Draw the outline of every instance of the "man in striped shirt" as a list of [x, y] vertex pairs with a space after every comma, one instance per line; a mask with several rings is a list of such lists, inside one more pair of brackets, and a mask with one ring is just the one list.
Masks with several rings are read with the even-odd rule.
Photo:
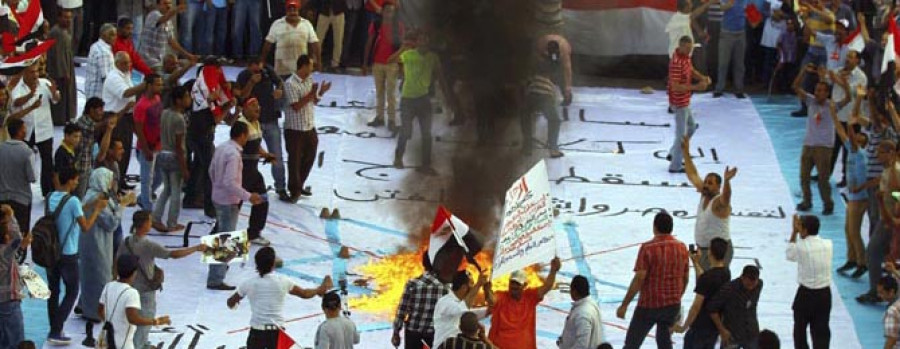
[[639, 291], [641, 295], [627, 331], [624, 349], [636, 349], [641, 347], [651, 328], [656, 325], [656, 341], [659, 349], [672, 349], [671, 331], [681, 307], [681, 299], [685, 291], [689, 275], [688, 250], [684, 244], [671, 235], [673, 224], [672, 216], [662, 211], [654, 217], [654, 238], [641, 245], [634, 270], [635, 274], [624, 299], [617, 311], [617, 317], [624, 319], [629, 305]]
[[[683, 157], [681, 143], [684, 139], [692, 136], [698, 125], [693, 120], [690, 108], [690, 102], [692, 91], [701, 91], [706, 89], [711, 81], [708, 77], [703, 75], [694, 68], [691, 62], [691, 54], [693, 47], [693, 39], [689, 36], [683, 36], [679, 41], [679, 46], [675, 51], [669, 64], [668, 87], [669, 105], [674, 108], [676, 126], [674, 140], [669, 152], [670, 165], [669, 173], [685, 173], [682, 161]], [[693, 79], [701, 80], [696, 84], [692, 84]]]
[[[533, 144], [533, 139], [535, 115], [539, 113], [544, 115], [547, 120], [547, 144], [551, 158], [558, 158], [565, 155], [559, 150], [558, 143], [561, 121], [557, 108], [558, 102], [557, 87], [551, 79], [554, 72], [560, 69], [559, 52], [559, 44], [555, 41], [549, 41], [547, 52], [554, 52], [558, 54], [543, 54], [538, 59], [536, 74], [529, 80], [527, 89], [528, 113], [523, 115], [521, 129], [523, 133], [523, 141], [522, 154], [530, 156]], [[569, 89], [566, 93], [572, 93]]]

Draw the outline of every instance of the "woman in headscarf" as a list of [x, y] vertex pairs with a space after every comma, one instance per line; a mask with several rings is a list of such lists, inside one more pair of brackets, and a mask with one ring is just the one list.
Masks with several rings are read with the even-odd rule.
[[[112, 280], [113, 270], [113, 234], [120, 225], [122, 210], [117, 202], [110, 200], [100, 213], [93, 227], [85, 234], [81, 234], [79, 241], [80, 261], [79, 265], [81, 285], [80, 303], [82, 311], [82, 317], [88, 321], [88, 327], [92, 327], [90, 322], [99, 322], [100, 318], [98, 314], [99, 299], [104, 286]], [[112, 189], [115, 181], [113, 172], [104, 167], [96, 168], [91, 174], [88, 189], [85, 196], [85, 202], [92, 202], [97, 198], [105, 198], [116, 197]], [[85, 214], [91, 214], [94, 207], [87, 207]]]

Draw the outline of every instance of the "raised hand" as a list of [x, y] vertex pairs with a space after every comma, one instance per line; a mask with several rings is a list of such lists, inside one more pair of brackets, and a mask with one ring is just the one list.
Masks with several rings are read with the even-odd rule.
[[726, 167], [725, 174], [725, 179], [726, 181], [730, 180], [736, 176], [738, 170], [737, 167]]

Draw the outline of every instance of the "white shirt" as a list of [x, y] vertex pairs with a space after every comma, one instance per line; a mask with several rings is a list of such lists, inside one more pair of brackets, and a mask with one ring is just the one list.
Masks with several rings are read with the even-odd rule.
[[486, 308], [470, 310], [467, 306], [464, 300], [459, 299], [454, 292], [449, 292], [438, 300], [435, 305], [433, 317], [434, 335], [434, 339], [433, 343], [438, 343], [442, 344], [447, 338], [454, 337], [461, 333], [459, 326], [459, 322], [462, 314], [468, 311], [474, 311], [480, 319], [486, 317]]
[[567, 317], [563, 331], [560, 340], [559, 348], [564, 349], [590, 349], [597, 348], [604, 340], [601, 313], [597, 304], [590, 297], [586, 297], [573, 303], [572, 309]]
[[[864, 72], [858, 67], [857, 67], [851, 71], [848, 77], [848, 81], [850, 97], [849, 103], [838, 111], [838, 119], [843, 122], [848, 122], [852, 112], [854, 102], [857, 97], [856, 92], [858, 86], [867, 86], [867, 78]], [[836, 84], [832, 87], [832, 100], [837, 102], [843, 100], [845, 96], [844, 89]]]
[[801, 286], [812, 289], [821, 289], [831, 286], [831, 277], [833, 248], [831, 240], [823, 239], [816, 235], [811, 235], [804, 238], [799, 238], [795, 243], [789, 243], [786, 253], [788, 261], [797, 262], [798, 266], [798, 281]]
[[[41, 142], [53, 138], [53, 123], [51, 113], [51, 103], [55, 104], [59, 101], [53, 100], [50, 88], [52, 84], [48, 79], [39, 78], [37, 86], [37, 90], [33, 97], [21, 106], [17, 108], [13, 107], [12, 113], [28, 108], [39, 99], [43, 100], [41, 106], [37, 109], [26, 115], [23, 119], [26, 125], [26, 138], [27, 140], [34, 131], [35, 142]], [[20, 98], [29, 94], [32, 90], [26, 84], [23, 78], [12, 92], [12, 100]]]
[[296, 72], [296, 61], [302, 55], [308, 53], [308, 44], [317, 43], [319, 40], [312, 25], [308, 20], [301, 18], [298, 24], [295, 26], [290, 25], [284, 18], [280, 18], [273, 23], [265, 40], [270, 43], [275, 44], [275, 49], [274, 53], [275, 57], [275, 70], [278, 75], [287, 75]]
[[74, 9], [79, 8], [83, 6], [83, 0], [58, 0], [57, 4], [60, 8], [67, 9]]
[[262, 277], [254, 277], [245, 281], [238, 287], [237, 292], [241, 297], [245, 297], [249, 300], [251, 307], [251, 326], [279, 325], [283, 325], [284, 321], [282, 313], [284, 304], [285, 297], [296, 284], [286, 277], [270, 273]]
[[134, 349], [133, 337], [137, 327], [128, 321], [125, 309], [132, 308], [137, 310], [141, 309], [140, 295], [136, 289], [132, 288], [129, 284], [114, 281], [105, 285], [100, 297], [100, 304], [104, 305], [107, 320], [112, 324], [115, 334], [115, 343], [117, 348], [128, 349]]
[[670, 56], [674, 54], [675, 50], [679, 45], [680, 37], [687, 36], [693, 39], [692, 32], [690, 14], [687, 14], [676, 11], [667, 24], [665, 30], [668, 34], [669, 38], [669, 42], [668, 55]]
[[723, 219], [716, 215], [713, 210], [713, 205], [716, 200], [722, 200], [721, 195], [717, 195], [707, 202], [706, 208], [703, 207], [703, 201], [704, 197], [701, 195], [695, 226], [695, 243], [702, 248], [708, 248], [712, 239], [717, 238], [721, 238], [727, 241], [730, 240], [730, 215]]
[[105, 104], [104, 111], [113, 113], [118, 112], [124, 108], [130, 102], [135, 101], [135, 96], [123, 98], [125, 91], [133, 87], [133, 83], [130, 72], [123, 72], [116, 67], [109, 71], [103, 86], [102, 98]]

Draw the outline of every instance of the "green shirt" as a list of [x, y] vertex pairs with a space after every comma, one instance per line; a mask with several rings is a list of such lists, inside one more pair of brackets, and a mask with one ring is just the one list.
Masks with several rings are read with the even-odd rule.
[[404, 98], [415, 98], [424, 96], [428, 94], [432, 79], [433, 72], [438, 62], [436, 54], [429, 52], [424, 54], [417, 50], [408, 50], [400, 55], [400, 60], [403, 65], [404, 73], [404, 82], [402, 87], [401, 96]]

